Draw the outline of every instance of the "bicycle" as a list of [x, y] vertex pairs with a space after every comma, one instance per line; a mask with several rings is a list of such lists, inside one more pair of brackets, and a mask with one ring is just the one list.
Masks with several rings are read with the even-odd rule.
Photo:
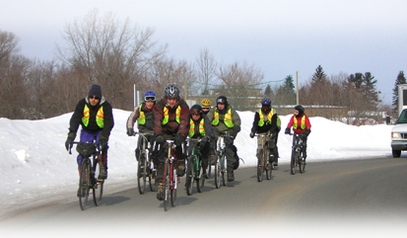
[[269, 159], [270, 158], [270, 154], [269, 143], [273, 143], [272, 142], [267, 134], [257, 134], [257, 136], [261, 138], [262, 142], [262, 147], [258, 154], [257, 173], [257, 178], [258, 182], [262, 182], [263, 181], [264, 173], [266, 173], [266, 176], [267, 180], [271, 180], [272, 176], [272, 172], [273, 168], [272, 164]]
[[187, 140], [188, 155], [187, 156], [187, 168], [186, 185], [186, 189], [187, 195], [191, 195], [192, 193], [193, 186], [195, 181], [197, 185], [197, 190], [200, 194], [202, 192], [205, 181], [205, 176], [203, 176], [203, 168], [200, 150], [198, 149], [197, 148], [202, 139], [188, 138]]
[[295, 176], [297, 168], [299, 168], [300, 173], [304, 173], [305, 171], [306, 160], [304, 157], [304, 150], [305, 148], [303, 136], [300, 134], [295, 133], [289, 135], [293, 135], [292, 155], [291, 156], [291, 174]]
[[223, 186], [227, 186], [227, 167], [226, 148], [225, 137], [230, 136], [226, 133], [222, 133], [224, 134], [219, 135], [217, 140], [216, 143], [216, 149], [217, 161], [215, 167], [215, 184], [216, 188], [220, 188], [220, 180], [222, 180], [222, 182]]
[[166, 141], [168, 148], [168, 154], [164, 162], [164, 174], [163, 178], [164, 192], [164, 209], [166, 212], [169, 208], [169, 200], [171, 200], [171, 206], [175, 208], [175, 204], [177, 195], [177, 188], [180, 181], [180, 177], [177, 174], [176, 170], [177, 166], [177, 158], [173, 155], [176, 155], [175, 151], [176, 145], [174, 144], [174, 140], [166, 140]]
[[[82, 211], [86, 209], [88, 205], [88, 201], [90, 192], [92, 189], [93, 199], [95, 206], [99, 206], [102, 199], [103, 191], [104, 179], [98, 179], [100, 168], [100, 163], [102, 163], [102, 156], [100, 148], [98, 142], [92, 141], [94, 142], [73, 142], [73, 144], [77, 144], [76, 151], [81, 155], [83, 159], [79, 169], [79, 173], [80, 173], [78, 194], [79, 200], [79, 204]], [[72, 154], [70, 149], [68, 154]]]
[[148, 180], [150, 191], [156, 191], [155, 186], [152, 181], [154, 172], [155, 172], [153, 164], [150, 158], [151, 152], [151, 146], [149, 141], [148, 140], [148, 136], [149, 136], [153, 135], [150, 133], [146, 133], [134, 132], [134, 135], [139, 135], [139, 139], [138, 146], [139, 151], [138, 166], [137, 178], [138, 182], [138, 189], [140, 194], [144, 194], [145, 193], [145, 189], [147, 185], [147, 180]]

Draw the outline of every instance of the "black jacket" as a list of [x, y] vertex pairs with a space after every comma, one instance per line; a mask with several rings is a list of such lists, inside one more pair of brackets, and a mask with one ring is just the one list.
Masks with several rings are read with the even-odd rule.
[[[261, 127], [258, 126], [258, 123], [260, 119], [259, 112], [256, 112], [254, 118], [253, 125], [251, 131], [251, 132], [256, 133], [266, 133], [270, 131], [270, 133], [274, 133], [278, 132], [280, 128], [278, 128], [277, 123], [278, 114], [274, 113], [271, 120], [271, 125], [268, 121], [265, 121], [265, 124]], [[266, 114], [265, 117], [266, 118], [267, 118]]]
[[[114, 125], [114, 122], [111, 104], [106, 101], [104, 97], [101, 98], [99, 103], [95, 106], [91, 106], [89, 102], [87, 97], [78, 102], [76, 106], [75, 110], [70, 120], [69, 133], [74, 133], [76, 134], [80, 124], [83, 129], [94, 132], [94, 131], [98, 131], [103, 130], [100, 137], [108, 140], [112, 129]], [[104, 118], [104, 128], [100, 128], [96, 123], [96, 116], [97, 112], [101, 106], [103, 106]], [[83, 114], [85, 105], [89, 107], [90, 111], [90, 115], [89, 122], [88, 126], [85, 126], [82, 121]]]

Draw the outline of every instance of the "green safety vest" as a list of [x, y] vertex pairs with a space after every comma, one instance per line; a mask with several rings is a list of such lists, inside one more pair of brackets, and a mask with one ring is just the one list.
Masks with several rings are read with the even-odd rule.
[[139, 107], [139, 116], [137, 120], [138, 124], [141, 125], [145, 125], [146, 121], [146, 119], [144, 111], [142, 111], [142, 103]]
[[[224, 124], [229, 128], [233, 128], [234, 126], [234, 124], [232, 120], [232, 111], [230, 107], [229, 109], [225, 115], [224, 120]], [[214, 112], [214, 117], [212, 121], [212, 125], [217, 126], [219, 123], [219, 115], [217, 107]]]
[[[190, 120], [189, 137], [193, 137], [195, 133], [195, 124], [193, 120], [191, 118]], [[204, 136], [205, 136], [206, 133], [204, 127], [204, 118], [202, 118], [199, 123], [199, 133]]]
[[[263, 114], [261, 109], [259, 109], [259, 116], [260, 118], [258, 122], [258, 126], [261, 127], [265, 124], [264, 121], [264, 114]], [[272, 108], [267, 116], [269, 122], [271, 125], [271, 121], [273, 116], [274, 109]]]
[[[169, 121], [169, 110], [165, 105], [163, 109], [164, 115], [162, 122], [162, 125], [166, 125]], [[181, 108], [178, 104], [178, 106], [176, 110], [176, 121], [179, 125], [180, 124]]]
[[[305, 120], [305, 115], [303, 115], [301, 119], [301, 123], [300, 127], [303, 131], [306, 127]], [[293, 123], [294, 121], [293, 128], [293, 129], [297, 129], [297, 122], [298, 122], [296, 117], [294, 115]]]
[[[101, 106], [98, 111], [96, 115], [96, 121], [97, 125], [101, 128], [104, 128], [104, 117], [103, 106]], [[82, 122], [86, 128], [89, 124], [90, 112], [90, 110], [86, 103], [84, 109], [83, 113]]]

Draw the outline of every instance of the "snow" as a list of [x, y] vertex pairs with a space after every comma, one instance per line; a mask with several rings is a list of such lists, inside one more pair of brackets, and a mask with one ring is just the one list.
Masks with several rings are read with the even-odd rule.
[[[75, 194], [77, 189], [78, 177], [76, 158], [77, 154], [73, 148], [72, 155], [68, 155], [64, 145], [68, 130], [69, 121], [72, 113], [68, 113], [63, 115], [48, 119], [35, 121], [25, 120], [11, 120], [4, 118], [0, 118], [0, 187], [0, 205], [2, 212], [0, 216], [16, 207], [21, 207], [61, 200], [76, 200]], [[308, 158], [309, 162], [348, 159], [366, 159], [378, 156], [391, 156], [390, 135], [392, 126], [386, 125], [361, 126], [357, 127], [319, 117], [311, 117], [312, 131], [308, 140]], [[113, 109], [115, 124], [109, 142], [109, 185], [119, 190], [126, 187], [133, 188], [136, 177], [137, 165], [134, 155], [137, 137], [127, 137], [125, 127], [127, 119], [131, 112], [117, 109]], [[239, 156], [245, 160], [241, 167], [255, 166], [257, 160], [255, 156], [257, 145], [256, 140], [249, 137], [254, 117], [254, 112], [238, 112], [242, 121], [242, 129], [235, 141]], [[283, 129], [279, 136], [278, 143], [280, 155], [279, 163], [288, 163], [290, 157], [292, 137], [284, 134], [284, 129], [292, 115], [282, 115], [281, 120]]]

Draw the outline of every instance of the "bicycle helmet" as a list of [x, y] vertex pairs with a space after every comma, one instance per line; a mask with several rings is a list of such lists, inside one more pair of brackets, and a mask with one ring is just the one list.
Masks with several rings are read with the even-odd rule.
[[261, 102], [262, 106], [266, 106], [271, 107], [271, 100], [268, 98], [264, 98], [264, 100], [263, 98]]
[[193, 105], [190, 109], [190, 114], [193, 115], [201, 115], [202, 113], [202, 107], [200, 105], [197, 104]]
[[151, 101], [155, 102], [156, 100], [156, 94], [152, 91], [147, 91], [147, 93], [146, 91], [144, 95], [143, 98], [144, 96], [144, 101]]
[[177, 98], [178, 100], [179, 96], [179, 91], [178, 87], [174, 84], [170, 84], [166, 86], [164, 90], [165, 96], [166, 98], [170, 97], [171, 98]]
[[201, 105], [205, 107], [210, 107], [211, 105], [210, 101], [208, 99], [204, 99], [201, 101]]
[[227, 104], [227, 102], [228, 102], [226, 97], [224, 96], [219, 96], [216, 101], [218, 105], [219, 104]]
[[303, 114], [305, 110], [304, 107], [302, 105], [298, 105], [294, 107], [294, 109], [299, 111], [300, 115], [302, 112]]

